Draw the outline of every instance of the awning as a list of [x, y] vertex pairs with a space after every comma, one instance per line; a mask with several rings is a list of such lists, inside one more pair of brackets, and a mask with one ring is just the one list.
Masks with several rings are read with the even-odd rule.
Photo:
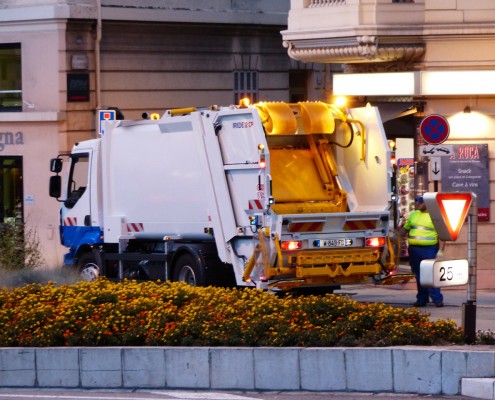
[[416, 105], [418, 104], [415, 102], [383, 102], [373, 103], [372, 101], [371, 105], [378, 107], [383, 124], [384, 123], [391, 120], [414, 114], [418, 112]]

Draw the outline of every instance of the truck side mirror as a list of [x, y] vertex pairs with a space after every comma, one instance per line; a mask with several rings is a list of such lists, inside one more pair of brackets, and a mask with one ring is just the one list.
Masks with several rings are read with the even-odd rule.
[[50, 162], [50, 171], [57, 174], [61, 172], [62, 171], [63, 161], [61, 158], [52, 158]]
[[57, 175], [50, 177], [49, 186], [49, 195], [52, 197], [57, 198], [57, 199], [61, 197], [61, 176]]

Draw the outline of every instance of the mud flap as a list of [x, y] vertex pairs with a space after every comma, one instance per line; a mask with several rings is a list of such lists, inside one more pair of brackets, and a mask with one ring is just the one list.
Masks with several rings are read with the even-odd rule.
[[379, 281], [375, 282], [382, 285], [403, 284], [408, 283], [411, 279], [415, 279], [415, 275], [413, 274], [391, 274], [381, 278]]
[[392, 270], [398, 267], [399, 263], [400, 255], [400, 237], [396, 235], [392, 236], [390, 234], [387, 238], [387, 244], [384, 249], [382, 255], [381, 259], [381, 263], [386, 271]]

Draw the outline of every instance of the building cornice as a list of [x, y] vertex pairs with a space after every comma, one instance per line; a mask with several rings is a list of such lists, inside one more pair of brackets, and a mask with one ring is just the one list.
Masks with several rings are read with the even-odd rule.
[[422, 56], [425, 50], [425, 46], [418, 39], [412, 41], [417, 43], [410, 43], [411, 38], [403, 40], [398, 39], [395, 37], [386, 38], [373, 35], [361, 35], [363, 36], [329, 39], [309, 39], [294, 41], [286, 40], [282, 43], [287, 49], [290, 57], [303, 62], [344, 63], [396, 62], [397, 61], [410, 62]]
[[46, 112], [0, 112], [0, 122], [10, 122], [14, 123], [31, 122], [58, 122], [66, 120], [66, 112], [48, 111]]
[[73, 18], [82, 19], [96, 19], [96, 7], [81, 5], [76, 6], [62, 5], [47, 5], [45, 6], [22, 7], [10, 8], [1, 8], [0, 17], [0, 22], [40, 21], [46, 20], [65, 19]]
[[409, 63], [419, 59], [426, 53], [426, 42], [461, 40], [491, 41], [495, 39], [495, 24], [481, 23], [474, 24], [433, 24], [396, 26], [386, 25], [351, 27], [341, 27], [326, 29], [287, 30], [282, 32], [284, 46], [288, 51], [290, 57], [302, 62], [341, 63], [351, 64], [364, 63], [381, 63], [394, 62]]
[[[215, 8], [210, 9], [176, 8], [157, 6], [136, 5], [132, 6], [118, 5], [102, 5], [101, 11], [104, 20], [138, 21], [149, 22], [168, 22], [201, 23], [265, 25], [287, 27], [287, 12], [264, 10], [253, 11], [249, 9], [244, 10]], [[55, 4], [24, 6], [16, 6], [3, 7], [0, 3], [0, 22], [38, 21], [60, 19], [77, 19], [86, 20], [97, 19], [97, 7], [93, 4], [79, 4], [75, 5], [63, 4]]]

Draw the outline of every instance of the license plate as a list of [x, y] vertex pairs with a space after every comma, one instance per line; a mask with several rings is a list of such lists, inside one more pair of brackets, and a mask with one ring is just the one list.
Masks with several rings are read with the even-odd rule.
[[315, 247], [346, 247], [351, 246], [353, 242], [352, 239], [342, 239], [337, 239], [317, 240], [314, 243]]

